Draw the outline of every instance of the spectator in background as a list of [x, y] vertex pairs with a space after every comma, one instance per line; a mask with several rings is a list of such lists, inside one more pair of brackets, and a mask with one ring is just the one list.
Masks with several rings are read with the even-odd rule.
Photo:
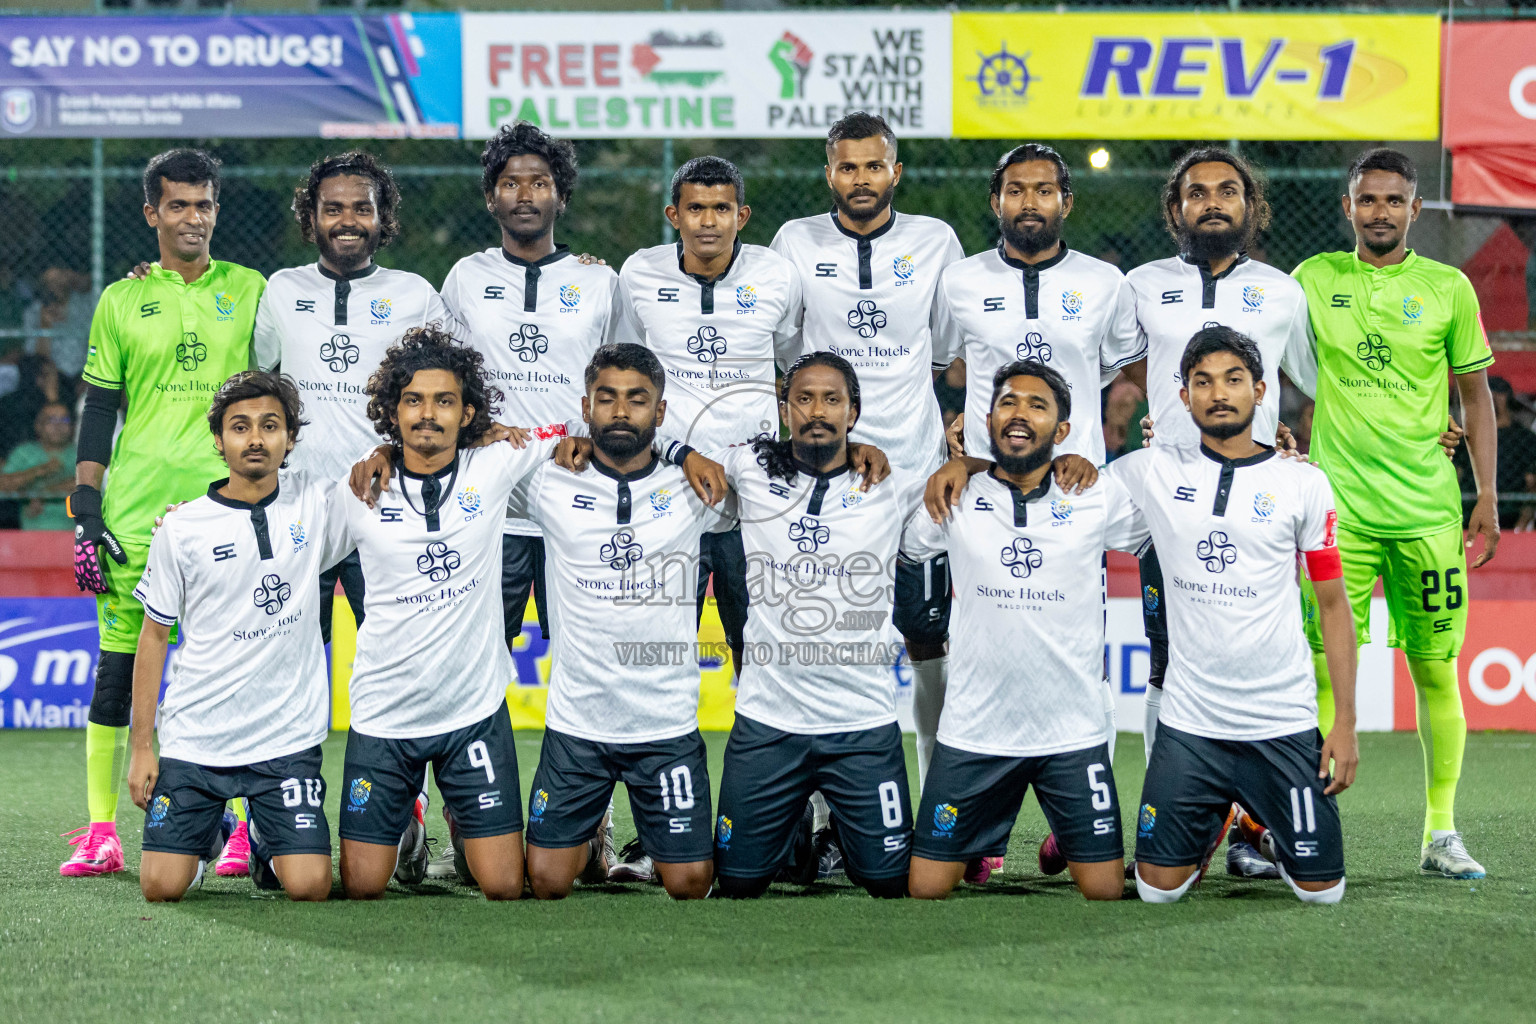
[[[40, 279], [41, 294], [25, 311], [24, 326], [28, 332], [27, 353], [49, 358], [67, 380], [66, 387], [73, 398], [86, 360], [89, 333], [94, 307], [90, 292], [90, 277], [60, 266], [53, 266], [43, 272]], [[49, 331], [51, 336], [41, 337], [31, 332]]]
[[47, 404], [54, 402], [73, 402], [73, 391], [65, 394], [57, 368], [47, 356], [24, 354], [20, 338], [0, 338], [0, 457], [5, 456], [19, 444], [34, 439], [33, 426], [39, 411]]
[[1528, 425], [1516, 419], [1513, 406], [1515, 398], [1512, 386], [1503, 377], [1489, 376], [1489, 384], [1493, 399], [1497, 426], [1498, 490], [1501, 496], [1499, 515], [1501, 528], [1522, 531], [1531, 529], [1536, 515], [1536, 507], [1529, 501], [1503, 501], [1503, 496], [1523, 492], [1536, 492], [1536, 435]]
[[65, 498], [74, 487], [76, 452], [72, 412], [69, 405], [51, 400], [37, 412], [33, 427], [36, 439], [23, 442], [13, 449], [0, 472], [0, 491], [21, 498], [20, 525], [25, 530], [71, 530], [73, 525], [65, 510]]

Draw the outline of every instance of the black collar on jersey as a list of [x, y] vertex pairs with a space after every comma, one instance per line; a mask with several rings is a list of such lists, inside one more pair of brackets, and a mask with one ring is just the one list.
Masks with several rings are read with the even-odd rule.
[[1005, 264], [1021, 271], [1026, 303], [1026, 319], [1038, 319], [1038, 298], [1040, 273], [1059, 264], [1066, 258], [1070, 251], [1064, 242], [1060, 242], [1060, 251], [1054, 256], [1042, 261], [1031, 264], [1009, 256], [1004, 242], [999, 240], [996, 252]]
[[835, 207], [831, 212], [832, 222], [839, 232], [857, 243], [857, 247], [860, 290], [872, 290], [872, 246], [873, 240], [882, 236], [890, 231], [896, 222], [897, 213], [894, 209], [890, 209], [890, 216], [885, 224], [867, 234], [860, 234], [849, 229], [842, 224], [837, 211]]
[[1248, 260], [1246, 253], [1240, 251], [1227, 269], [1218, 274], [1211, 274], [1209, 263], [1196, 261], [1187, 254], [1181, 253], [1179, 258], [1187, 264], [1198, 267], [1202, 282], [1202, 308], [1214, 308], [1215, 304], [1217, 282], [1227, 277]]
[[1048, 492], [1053, 482], [1053, 470], [1048, 469], [1040, 484], [1029, 492], [1025, 492], [1016, 484], [997, 475], [995, 465], [988, 475], [1009, 489], [1013, 505], [1014, 527], [1024, 527], [1028, 525], [1027, 507], [1029, 502], [1038, 500]]
[[687, 272], [684, 266], [684, 251], [681, 239], [676, 242], [677, 263], [680, 272], [698, 282], [701, 288], [700, 299], [700, 314], [712, 315], [714, 311], [714, 285], [729, 275], [741, 253], [742, 244], [738, 238], [733, 244], [731, 259], [724, 271], [712, 278], [708, 278]]
[[214, 482], [209, 485], [207, 496], [217, 504], [236, 510], [248, 511], [257, 542], [261, 561], [274, 558], [269, 536], [266, 508], [277, 499], [280, 487], [275, 487], [270, 494], [254, 504], [236, 500], [218, 493], [219, 489], [229, 483], [229, 477]]
[[371, 275], [379, 269], [377, 264], [372, 262], [359, 270], [345, 274], [337, 274], [317, 261], [316, 266], [320, 274], [334, 282], [333, 317], [335, 326], [346, 326], [348, 322], [348, 301], [351, 289], [351, 282]]
[[851, 471], [851, 463], [845, 460], [841, 466], [822, 472], [795, 457], [794, 462], [797, 472], [810, 476], [814, 481], [806, 509], [807, 514], [817, 516], [822, 515], [822, 504], [833, 480]]
[[[411, 501], [408, 491], [402, 484], [400, 491], [402, 499], [414, 510], [423, 515], [428, 532], [438, 532], [441, 527], [439, 514], [444, 498], [454, 492], [457, 476], [460, 466], [460, 455], [457, 451], [451, 463], [434, 474], [418, 474], [405, 469], [403, 457], [395, 459], [395, 468], [402, 477], [419, 481], [422, 493], [423, 508], [418, 511]], [[446, 488], [442, 483], [443, 476], [448, 476]]]
[[650, 475], [661, 462], [653, 453], [651, 459], [642, 468], [629, 473], [621, 473], [605, 464], [594, 456], [590, 464], [597, 472], [617, 482], [617, 497], [616, 524], [625, 525], [631, 523], [632, 503], [630, 482], [642, 479]]
[[538, 260], [530, 262], [514, 255], [502, 247], [501, 252], [503, 256], [509, 263], [524, 268], [524, 312], [533, 312], [537, 309], [538, 284], [543, 268], [570, 255], [568, 245], [556, 245], [553, 252]]
[[1263, 450], [1253, 455], [1236, 460], [1230, 459], [1213, 450], [1202, 441], [1200, 451], [1207, 458], [1220, 464], [1221, 470], [1218, 486], [1212, 509], [1212, 514], [1224, 518], [1236, 469], [1259, 464], [1275, 456], [1275, 448], [1259, 444]]

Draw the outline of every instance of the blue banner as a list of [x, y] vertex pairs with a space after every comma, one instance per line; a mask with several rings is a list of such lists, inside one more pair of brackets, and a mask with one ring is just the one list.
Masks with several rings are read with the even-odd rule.
[[96, 602], [92, 597], [71, 598], [0, 598], [0, 728], [84, 727], [93, 687], [98, 649]]
[[461, 118], [460, 34], [457, 14], [399, 15], [362, 17], [328, 16], [117, 18], [3, 18], [0, 27], [0, 130], [24, 137], [216, 137], [456, 138]]

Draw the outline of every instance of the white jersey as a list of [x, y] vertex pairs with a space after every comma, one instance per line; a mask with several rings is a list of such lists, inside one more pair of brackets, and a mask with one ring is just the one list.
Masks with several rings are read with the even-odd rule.
[[180, 624], [180, 640], [158, 716], [160, 755], [212, 767], [244, 766], [307, 750], [326, 739], [329, 719], [329, 679], [319, 624], [319, 574], [350, 551], [331, 524], [333, 492], [341, 486], [297, 470], [282, 470], [274, 493], [253, 506], [217, 494], [225, 479], [211, 485], [206, 495], [170, 511], [151, 542], [146, 569], [133, 594], [150, 618], [163, 625]]
[[721, 449], [764, 432], [778, 435], [779, 417], [775, 386], [775, 364], [784, 369], [801, 353], [797, 325], [802, 303], [800, 278], [790, 263], [767, 247], [738, 243], [731, 262], [722, 275], [709, 281], [684, 271], [682, 242], [639, 250], [626, 260], [620, 273], [626, 320], [625, 340], [638, 342], [653, 350], [666, 372], [667, 415], [660, 433], [703, 451]]
[[952, 227], [938, 219], [892, 212], [886, 224], [863, 237], [842, 227], [836, 212], [789, 221], [781, 227], [770, 247], [794, 264], [803, 286], [803, 340], [805, 351], [831, 351], [848, 360], [857, 373], [863, 399], [861, 413], [849, 440], [878, 446], [896, 467], [927, 476], [947, 457], [941, 415], [933, 386], [933, 370], [948, 364], [936, 360], [934, 342], [938, 308], [935, 297], [942, 270], [965, 256]]
[[869, 729], [896, 722], [895, 683], [891, 668], [902, 642], [891, 623], [895, 565], [902, 524], [921, 500], [926, 479], [894, 468], [890, 477], [866, 492], [859, 489], [863, 479], [846, 467], [822, 475], [801, 470], [793, 482], [768, 475], [751, 447], [744, 444], [716, 454], [737, 496], [749, 579], [757, 581], [744, 633], [745, 655], [737, 695], [736, 712], [783, 732], [821, 734]]
[[1061, 373], [1072, 390], [1071, 431], [1057, 453], [1079, 455], [1100, 466], [1105, 460], [1099, 392], [1121, 368], [1142, 358], [1146, 352], [1136, 329], [1134, 296], [1123, 274], [1112, 265], [1066, 248], [1053, 258], [1031, 266], [1007, 256], [1000, 246], [951, 265], [944, 271], [939, 293], [957, 354], [966, 363], [965, 449], [969, 456], [991, 459], [986, 417], [990, 410], [993, 373], [1010, 361], [1035, 358]]
[[435, 290], [420, 275], [373, 265], [344, 278], [314, 264], [274, 272], [258, 307], [253, 344], [260, 369], [279, 367], [295, 380], [303, 398], [305, 426], [288, 463], [330, 480], [346, 477], [353, 463], [382, 441], [367, 414], [366, 382], [382, 361], [386, 350], [406, 331], [434, 321], [449, 324], [450, 314]]
[[[505, 642], [501, 590], [502, 548], [499, 539], [508, 500], [514, 485], [552, 454], [554, 440], [532, 440], [524, 450], [502, 442], [460, 452], [453, 463], [430, 478], [407, 473], [398, 462], [389, 490], [382, 492], [372, 510], [342, 487], [335, 497], [339, 520], [358, 552], [367, 585], [364, 620], [359, 629], [350, 692], [352, 728], [366, 735], [391, 739], [421, 738], [459, 729], [486, 718], [500, 706], [514, 673]], [[434, 505], [423, 493], [424, 488], [439, 495]]]
[[[584, 265], [564, 245], [535, 263], [521, 260], [498, 246], [461, 258], [450, 271], [443, 285], [443, 299], [458, 322], [460, 337], [484, 356], [487, 371], [506, 396], [496, 415], [502, 423], [562, 423], [580, 419], [581, 399], [585, 394], [584, 371], [596, 349], [613, 340], [620, 321], [618, 277], [611, 268], [596, 263]], [[527, 520], [510, 518], [505, 523], [505, 533], [534, 536], [540, 531]]]
[[1164, 575], [1170, 651], [1159, 720], [1174, 728], [1215, 739], [1262, 740], [1317, 728], [1316, 688], [1310, 651], [1304, 636], [1296, 571], [1298, 552], [1337, 565], [1334, 501], [1323, 471], [1300, 460], [1281, 458], [1272, 449], [1242, 460], [1228, 460], [1202, 445], [1194, 447], [1161, 446], [1129, 453], [1109, 465], [1108, 475], [1123, 482], [1145, 517]]
[[901, 543], [905, 555], [924, 560], [947, 552], [955, 591], [948, 683], [936, 738], [945, 745], [975, 753], [1007, 757], [1033, 757], [1083, 749], [1104, 742], [1104, 611], [1100, 578], [1105, 549], [1137, 551], [1148, 537], [1144, 520], [1123, 486], [1107, 475], [1083, 494], [1063, 493], [1048, 472], [1040, 486], [1028, 493], [988, 473], [973, 475], [960, 504], [940, 526], [920, 507], [910, 517]]
[[730, 516], [699, 501], [681, 470], [656, 458], [643, 470], [621, 477], [595, 459], [578, 475], [550, 463], [537, 469], [514, 493], [511, 507], [542, 527], [548, 554], [546, 582], [551, 620], [560, 624], [554, 634], [546, 722], [549, 728], [596, 742], [641, 744], [685, 735], [696, 729], [700, 681], [697, 652], [696, 597], [698, 540], [707, 531], [732, 525]]
[[1252, 436], [1263, 443], [1273, 443], [1281, 409], [1280, 369], [1303, 388], [1315, 389], [1316, 368], [1304, 290], [1292, 277], [1267, 265], [1240, 255], [1230, 268], [1214, 276], [1208, 266], [1177, 257], [1150, 262], [1130, 271], [1128, 278], [1135, 295], [1137, 322], [1146, 350], [1148, 400], [1155, 444], [1198, 445], [1200, 432], [1180, 398], [1182, 356], [1192, 336], [1205, 326], [1222, 325], [1239, 331], [1257, 343], [1263, 366], [1267, 398], [1255, 411]]

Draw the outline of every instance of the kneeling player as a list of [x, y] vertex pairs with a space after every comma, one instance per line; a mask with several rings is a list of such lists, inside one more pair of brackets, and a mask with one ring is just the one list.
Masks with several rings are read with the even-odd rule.
[[949, 517], [937, 525], [920, 509], [908, 521], [901, 548], [908, 557], [926, 559], [948, 551], [955, 585], [956, 635], [968, 639], [951, 654], [949, 684], [934, 755], [921, 794], [909, 881], [912, 897], [944, 899], [961, 880], [970, 860], [1003, 856], [1026, 791], [1032, 785], [1076, 885], [1089, 900], [1119, 899], [1125, 886], [1120, 814], [1105, 726], [1103, 695], [1103, 613], [1097, 581], [1105, 548], [1136, 551], [1147, 539], [1141, 517], [1122, 486], [1107, 478], [1079, 495], [1061, 488], [1050, 473], [1054, 447], [1069, 435], [1070, 389], [1060, 373], [1034, 360], [1009, 363], [996, 372], [987, 424], [993, 461], [964, 459], [968, 471], [983, 469], [954, 508], [944, 478], [963, 479], [958, 460], [934, 476], [937, 513]]
[[[254, 872], [259, 887], [282, 887], [293, 900], [325, 900], [331, 891], [332, 873], [320, 745], [328, 730], [329, 684], [319, 622], [318, 575], [345, 555], [327, 528], [334, 486], [298, 471], [278, 472], [300, 433], [300, 398], [292, 380], [267, 372], [242, 372], [230, 378], [216, 394], [207, 419], [231, 476], [209, 485], [207, 494], [169, 513], [150, 546], [146, 571], [133, 596], [146, 608], [134, 671], [130, 793], [146, 812], [140, 881], [145, 898], [151, 902], [179, 900], [201, 878], [205, 861], [219, 854], [226, 800], [247, 798]], [[159, 712], [160, 757], [157, 764], [151, 744], [170, 628], [180, 621], [181, 644]]]
[[[1167, 580], [1170, 655], [1156, 737], [1146, 772], [1137, 832], [1137, 889], [1145, 902], [1176, 902], [1201, 875], [1200, 865], [1233, 801], [1240, 802], [1271, 830], [1263, 849], [1301, 900], [1335, 904], [1345, 891], [1342, 837], [1335, 795], [1353, 783], [1358, 760], [1354, 702], [1356, 658], [1353, 623], [1335, 540], [1336, 518], [1331, 490], [1321, 469], [1285, 458], [1251, 438], [1255, 405], [1265, 394], [1261, 356], [1252, 341], [1228, 327], [1212, 326], [1196, 332], [1181, 358], [1182, 398], [1200, 431], [1200, 446], [1147, 448], [1118, 459], [1107, 473], [1123, 482], [1145, 517]], [[1302, 627], [1296, 565], [1299, 552], [1317, 597], [1328, 664], [1336, 692], [1336, 720], [1326, 740], [1318, 733], [1314, 678]]]

